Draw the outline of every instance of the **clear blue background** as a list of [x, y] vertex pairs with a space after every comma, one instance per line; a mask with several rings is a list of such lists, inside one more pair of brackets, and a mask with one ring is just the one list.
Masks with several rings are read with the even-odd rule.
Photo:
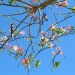
[[[55, 59], [62, 62], [60, 64], [60, 69], [54, 69], [54, 71], [51, 71], [51, 63], [50, 65], [51, 58], [51, 54], [52, 50], [53, 50], [55, 49], [49, 50], [43, 51], [43, 52], [39, 54], [39, 59], [41, 60], [41, 64], [39, 68], [35, 69], [37, 68], [33, 68], [30, 72], [30, 75], [36, 75], [34, 74], [39, 75], [68, 75], [75, 74], [75, 35], [69, 35], [65, 37], [64, 35], [61, 39], [60, 37], [61, 41], [62, 42], [56, 44], [61, 47], [63, 51], [63, 52], [67, 59], [66, 59], [62, 56], [60, 55]], [[9, 56], [9, 53], [6, 51], [4, 51], [0, 53], [0, 75], [27, 75], [27, 71], [24, 66], [20, 65], [17, 69], [17, 66], [20, 60], [15, 60], [13, 55]], [[0, 17], [0, 29], [2, 29], [8, 32], [8, 34], [10, 34], [9, 29], [10, 31], [10, 22], [15, 21], [10, 18], [8, 19], [5, 17]], [[10, 7], [0, 6], [0, 14], [11, 14], [11, 12], [13, 12], [17, 13], [17, 8], [13, 9], [15, 8]], [[46, 11], [49, 18], [49, 22], [47, 23], [48, 22], [44, 22], [44, 27], [42, 29], [45, 31], [46, 26], [52, 24], [50, 23], [55, 22], [52, 11], [49, 9]], [[60, 23], [59, 26], [64, 26], [71, 25], [75, 26], [75, 16], [71, 18], [68, 18], [70, 19], [63, 21], [65, 22]], [[63, 8], [61, 9], [62, 8], [57, 8], [55, 5], [54, 10], [57, 14], [58, 13], [62, 11], [65, 12], [67, 12], [67, 10]], [[73, 0], [68, 0], [70, 4], [70, 7], [74, 7], [75, 3], [75, 1]], [[64, 17], [59, 16], [61, 17], [57, 16], [58, 20], [58, 21], [62, 18]], [[21, 18], [16, 17], [16, 18], [21, 19], [24, 17], [22, 16], [19, 17]], [[25, 46], [26, 48], [27, 43], [23, 45]], [[17, 24], [16, 20], [15, 23]], [[14, 42], [13, 44], [15, 44]], [[20, 44], [22, 44], [21, 42]]]

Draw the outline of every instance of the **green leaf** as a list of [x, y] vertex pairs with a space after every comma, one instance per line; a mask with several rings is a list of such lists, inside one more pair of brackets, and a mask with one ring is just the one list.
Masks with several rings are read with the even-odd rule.
[[29, 38], [25, 38], [23, 39], [29, 41], [31, 39]]
[[74, 26], [71, 26], [71, 30], [74, 30]]
[[71, 11], [75, 13], [75, 6], [70, 10], [73, 10]]
[[47, 41], [47, 46], [50, 47], [50, 43], [48, 42]]
[[50, 4], [53, 6], [54, 6], [54, 3]]
[[9, 4], [11, 5], [15, 3], [17, 1], [15, 0], [10, 0]]
[[20, 56], [24, 55], [22, 54], [24, 53], [19, 53]]
[[15, 32], [14, 30], [14, 35], [16, 35], [17, 34], [18, 36], [18, 30], [16, 30]]
[[10, 50], [9, 55], [13, 54], [12, 53], [12, 50]]
[[43, 38], [45, 37], [41, 38], [41, 42], [44, 42], [45, 38]]
[[36, 61], [35, 66], [37, 69], [41, 63], [40, 61]]
[[41, 43], [37, 46], [41, 46], [39, 47], [43, 48], [45, 44]]
[[2, 50], [4, 49], [0, 49], [0, 52], [4, 51]]
[[29, 60], [32, 60], [33, 58], [33, 54], [30, 54], [28, 57]]
[[56, 40], [59, 42], [61, 42], [61, 40], [59, 39]]
[[25, 8], [26, 12], [28, 12], [28, 8], [26, 6]]
[[21, 11], [22, 10], [18, 9], [18, 13], [21, 13]]
[[56, 68], [60, 68], [59, 64], [60, 66], [60, 62], [58, 61], [59, 62], [55, 62], [55, 66]]
[[18, 56], [14, 56], [15, 60], [19, 59], [18, 58]]

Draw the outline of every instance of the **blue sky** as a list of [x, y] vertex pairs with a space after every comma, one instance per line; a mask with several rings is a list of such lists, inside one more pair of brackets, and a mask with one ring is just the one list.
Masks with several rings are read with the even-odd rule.
[[[40, 53], [37, 59], [40, 59], [41, 61], [41, 66], [40, 64], [39, 68], [35, 69], [37, 68], [32, 68], [30, 72], [30, 75], [35, 75], [33, 74], [40, 75], [38, 74], [43, 75], [68, 75], [75, 74], [75, 58], [74, 60], [75, 56], [74, 58], [75, 54], [75, 35], [69, 35], [65, 37], [66, 36], [64, 36], [60, 38], [61, 40], [60, 44], [58, 41], [57, 43], [58, 47], [59, 45], [63, 51], [63, 52], [67, 59], [66, 59], [62, 56], [61, 55], [57, 56], [56, 60], [61, 62], [60, 65], [60, 69], [54, 69], [54, 71], [51, 71], [51, 66], [50, 61], [51, 63], [51, 59], [52, 53], [51, 55], [52, 50], [55, 50], [55, 48], [49, 50], [49, 49]], [[27, 70], [23, 65], [22, 67], [21, 63], [17, 69], [17, 66], [20, 61], [20, 59], [16, 60], [14, 59], [14, 55], [10, 55], [9, 57], [9, 51], [8, 53], [5, 49], [4, 51], [0, 53], [0, 75], [27, 75]], [[6, 17], [0, 17], [0, 29], [6, 31], [8, 35], [10, 34], [9, 29], [10, 31], [10, 22], [14, 21], [16, 25], [19, 23], [10, 18], [7, 19]], [[42, 29], [44, 32], [46, 28], [47, 29], [48, 26], [53, 22], [55, 22], [55, 20], [52, 12], [48, 7], [46, 11], [47, 13], [47, 17], [48, 15], [49, 20], [48, 22], [44, 22], [44, 24]], [[15, 9], [10, 7], [0, 6], [0, 14], [11, 14], [12, 12], [17, 13], [19, 8], [17, 9], [16, 7]], [[73, 18], [70, 18], [63, 22], [59, 24], [59, 27], [64, 26], [71, 25], [75, 26], [75, 16], [71, 17]], [[67, 12], [71, 10], [67, 10], [64, 8], [61, 9], [56, 7], [55, 5], [53, 8], [54, 9], [56, 13], [58, 13], [62, 11], [63, 12]], [[19, 42], [20, 42], [19, 44], [24, 46], [26, 48], [28, 44], [29, 43], [23, 43], [25, 42], [20, 40]], [[70, 7], [74, 7], [75, 1], [73, 0], [68, 0], [70, 3]], [[17, 16], [15, 17], [19, 20], [23, 19], [24, 15], [22, 16]], [[57, 16], [58, 21], [59, 21], [62, 19], [64, 18], [61, 16], [59, 16], [61, 17]], [[31, 33], [36, 34], [36, 32], [34, 33], [35, 26], [32, 31], [34, 31]], [[12, 42], [13, 45], [17, 43], [16, 42]], [[36, 47], [34, 48], [38, 50], [38, 47]], [[29, 20], [28, 18], [27, 22]], [[23, 9], [22, 11], [24, 11]]]

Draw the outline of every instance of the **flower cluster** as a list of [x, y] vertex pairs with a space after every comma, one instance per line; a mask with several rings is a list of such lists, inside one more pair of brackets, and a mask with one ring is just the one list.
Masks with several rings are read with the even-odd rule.
[[21, 45], [20, 47], [16, 45], [13, 45], [15, 46], [10, 45], [9, 44], [8, 49], [12, 50], [21, 55], [23, 55], [23, 51], [24, 51]]
[[52, 46], [54, 45], [49, 42], [50, 40], [51, 39], [47, 38], [46, 34], [47, 33], [42, 31], [41, 33], [43, 37], [40, 39], [40, 44], [39, 45], [40, 47], [44, 47], [46, 45], [51, 48], [54, 47]]
[[4, 42], [8, 39], [7, 36], [2, 36], [4, 37], [0, 37], [0, 43], [3, 44], [5, 43], [6, 46], [8, 43], [7, 41], [6, 43]]
[[31, 2], [35, 3], [36, 2], [39, 0], [31, 0]]
[[33, 54], [29, 54], [27, 58], [23, 58], [21, 61], [21, 62], [25, 67], [30, 68], [31, 65], [32, 67], [32, 64], [37, 68], [40, 66], [41, 62], [40, 60], [35, 60]]
[[30, 63], [30, 60], [27, 58], [23, 58], [21, 61], [22, 64], [26, 66]]
[[63, 1], [58, 2], [58, 5], [60, 8], [64, 6], [68, 6], [68, 4], [67, 0], [65, 0], [62, 2]]
[[54, 56], [58, 54], [63, 55], [62, 49], [61, 48], [57, 46], [56, 49], [56, 51], [52, 51], [52, 55]]
[[51, 35], [52, 37], [56, 37], [56, 35], [59, 36], [66, 34], [67, 34], [74, 29], [73, 28], [73, 27], [69, 25], [66, 27], [64, 27], [56, 28], [53, 24], [50, 28], [51, 32], [52, 31]]

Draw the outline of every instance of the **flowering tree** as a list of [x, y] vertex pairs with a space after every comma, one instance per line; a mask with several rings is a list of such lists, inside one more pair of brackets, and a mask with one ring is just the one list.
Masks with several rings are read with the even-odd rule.
[[[45, 50], [51, 49], [52, 55], [52, 59], [51, 64], [52, 62], [52, 66], [51, 70], [53, 70], [55, 68], [59, 68], [60, 62], [61, 61], [55, 61], [55, 58], [59, 55], [61, 55], [65, 57], [66, 60], [66, 58], [62, 50], [58, 45], [56, 42], [56, 41], [60, 42], [60, 37], [70, 35], [68, 34], [73, 34], [75, 33], [75, 29], [74, 26], [70, 25], [64, 26], [58, 26], [65, 21], [66, 23], [66, 19], [73, 17], [75, 14], [75, 7], [70, 7], [69, 4], [69, 0], [37, 0], [7, 0], [9, 1], [0, 0], [0, 4], [1, 8], [3, 6], [11, 8], [15, 12], [5, 13], [1, 12], [1, 17], [5, 17], [9, 19], [7, 20], [11, 19], [10, 25], [10, 29], [7, 32], [3, 30], [3, 32], [0, 28], [0, 50], [1, 52], [5, 50], [7, 50], [9, 53], [9, 55], [13, 54], [16, 61], [18, 58], [22, 58], [21, 59], [17, 67], [21, 64], [28, 69], [28, 72], [34, 65], [37, 69], [38, 68], [41, 62], [39, 58], [39, 61], [37, 58], [40, 53], [43, 53], [44, 49]], [[23, 44], [27, 44], [27, 47], [22, 46], [20, 43], [21, 42], [23, 42]], [[58, 21], [59, 16], [61, 16], [63, 17], [59, 20]], [[61, 9], [61, 13], [57, 11]], [[66, 11], [62, 12], [62, 10], [65, 10], [66, 8]], [[16, 14], [16, 8], [18, 12]], [[35, 49], [36, 46], [38, 50]], [[16, 43], [16, 44], [13, 43], [17, 42]], [[56, 50], [53, 50], [54, 49]]]

